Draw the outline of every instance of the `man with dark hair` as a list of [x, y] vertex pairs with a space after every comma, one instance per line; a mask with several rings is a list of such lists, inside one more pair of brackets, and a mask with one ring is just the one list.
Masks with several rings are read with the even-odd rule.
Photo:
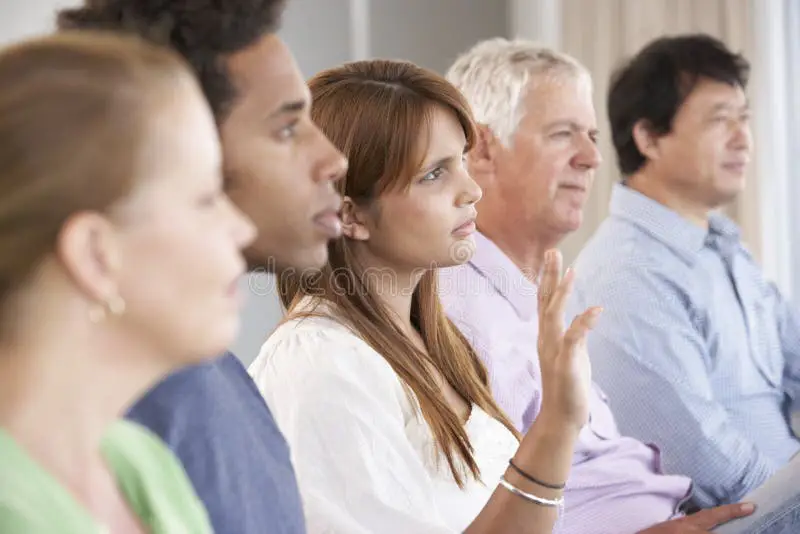
[[605, 390], [621, 431], [662, 449], [665, 471], [690, 476], [694, 482], [693, 501], [701, 507], [737, 502], [772, 476], [800, 451], [800, 443], [791, 430], [789, 415], [800, 395], [800, 317], [766, 278], [740, 241], [738, 226], [715, 210], [732, 201], [743, 189], [752, 146], [746, 90], [749, 67], [747, 61], [710, 36], [692, 35], [655, 39], [613, 76], [608, 99], [608, 112], [623, 183], [614, 186], [609, 215], [581, 253], [575, 265], [576, 279], [572, 309], [601, 305], [605, 310], [588, 342], [595, 379]]
[[[222, 141], [227, 194], [257, 226], [258, 238], [245, 253], [251, 269], [316, 268], [327, 261], [327, 242], [341, 232], [337, 213], [341, 202], [332, 185], [346, 170], [346, 161], [309, 118], [309, 92], [289, 50], [275, 34], [284, 5], [280, 0], [89, 0], [84, 7], [59, 12], [58, 24], [61, 29], [103, 29], [134, 32], [177, 49], [194, 68], [216, 116]], [[151, 390], [130, 410], [129, 417], [158, 433], [179, 457], [209, 512], [216, 534], [296, 534], [305, 532], [302, 508], [287, 446], [256, 386], [235, 356], [228, 353], [212, 363], [192, 367], [171, 376]]]

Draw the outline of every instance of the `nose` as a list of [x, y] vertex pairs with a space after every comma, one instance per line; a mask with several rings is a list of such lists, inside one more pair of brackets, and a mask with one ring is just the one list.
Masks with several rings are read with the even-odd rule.
[[463, 174], [465, 178], [464, 183], [464, 188], [457, 198], [457, 205], [460, 207], [476, 204], [482, 197], [482, 189], [474, 179], [465, 171]]
[[749, 151], [751, 149], [752, 141], [752, 134], [749, 122], [745, 120], [738, 121], [733, 131], [733, 135], [731, 138], [731, 147], [737, 150]]
[[244, 249], [254, 241], [257, 235], [257, 231], [255, 225], [251, 219], [247, 216], [226, 196], [225, 201], [228, 207], [231, 219], [231, 234], [236, 244], [240, 249]]
[[587, 136], [581, 136], [581, 145], [573, 160], [575, 166], [582, 170], [593, 170], [599, 167], [602, 162], [602, 156], [596, 142]]
[[318, 172], [314, 175], [318, 181], [335, 182], [343, 178], [347, 172], [348, 162], [346, 158], [333, 144], [322, 131], [317, 128], [317, 132], [319, 141], [319, 157]]

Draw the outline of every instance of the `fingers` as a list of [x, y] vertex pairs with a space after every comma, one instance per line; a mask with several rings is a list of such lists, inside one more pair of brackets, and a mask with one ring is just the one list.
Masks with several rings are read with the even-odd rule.
[[686, 518], [687, 522], [705, 530], [707, 530], [728, 522], [734, 519], [744, 517], [752, 514], [755, 509], [754, 505], [747, 503], [740, 503], [736, 504], [726, 505], [700, 511]]
[[595, 325], [602, 311], [601, 307], [594, 307], [585, 311], [574, 319], [564, 336], [565, 349], [569, 351], [584, 340], [588, 333]]
[[556, 340], [551, 339], [552, 335], [560, 338], [562, 325], [553, 332], [552, 325], [553, 321], [549, 311], [551, 302], [556, 288], [560, 282], [561, 274], [561, 254], [556, 250], [550, 250], [545, 253], [545, 260], [540, 281], [539, 280], [538, 297], [539, 345], [556, 342], [560, 344], [560, 339]]
[[545, 254], [545, 259], [542, 271], [542, 276], [539, 285], [539, 311], [544, 312], [552, 299], [553, 294], [560, 281], [562, 257], [560, 253], [556, 250], [548, 250]]
[[567, 301], [572, 291], [574, 280], [574, 271], [568, 268], [563, 278], [556, 287], [550, 299], [547, 312], [551, 314], [553, 320], [558, 320], [563, 327], [564, 318]]

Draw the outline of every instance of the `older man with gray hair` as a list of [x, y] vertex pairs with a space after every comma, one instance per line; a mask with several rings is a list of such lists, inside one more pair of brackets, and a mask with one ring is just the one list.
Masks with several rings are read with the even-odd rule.
[[[595, 142], [598, 134], [589, 72], [573, 58], [529, 42], [494, 39], [479, 43], [456, 60], [446, 76], [470, 100], [478, 126], [478, 141], [468, 155], [468, 170], [483, 189], [478, 218], [477, 252], [469, 263], [440, 272], [440, 290], [448, 315], [462, 330], [487, 365], [495, 397], [521, 432], [527, 431], [540, 409], [542, 387], [537, 354], [537, 277], [546, 251], [555, 247], [582, 223], [583, 209], [601, 158]], [[682, 507], [690, 494], [691, 482], [687, 477], [663, 475], [657, 448], [620, 435], [601, 389], [593, 387], [590, 420], [577, 438], [572, 471], [565, 492], [566, 512], [559, 533], [600, 534], [705, 532], [717, 525], [752, 512], [750, 507], [733, 504], [684, 517]]]

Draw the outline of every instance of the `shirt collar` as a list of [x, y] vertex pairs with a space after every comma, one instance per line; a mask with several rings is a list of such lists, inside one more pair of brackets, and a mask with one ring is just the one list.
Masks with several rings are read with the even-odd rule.
[[510, 303], [519, 317], [524, 320], [530, 320], [536, 316], [538, 308], [537, 288], [499, 247], [480, 232], [475, 232], [476, 251], [469, 263], [476, 271], [489, 281], [497, 292]]
[[692, 223], [674, 211], [654, 200], [622, 184], [614, 184], [612, 192], [610, 206], [610, 215], [630, 222], [670, 248], [688, 264], [692, 264], [710, 236], [719, 236], [735, 241], [739, 241], [739, 228], [733, 221], [720, 213], [712, 213], [709, 218], [709, 229], [705, 230]]

